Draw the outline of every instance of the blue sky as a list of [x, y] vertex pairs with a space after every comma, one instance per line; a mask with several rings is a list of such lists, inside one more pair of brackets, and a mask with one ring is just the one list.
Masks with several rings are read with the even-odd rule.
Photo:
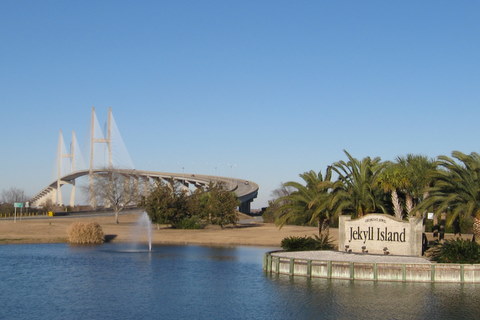
[[2, 1], [0, 5], [0, 107], [2, 123], [0, 170], [0, 190], [17, 186], [32, 195], [51, 182], [59, 130], [63, 129], [67, 142], [73, 129], [84, 146], [87, 142], [91, 107], [95, 105], [100, 122], [105, 122], [108, 107], [112, 107], [117, 124], [137, 169], [232, 176], [255, 181], [260, 185], [260, 194], [253, 207], [265, 206], [273, 190], [282, 182], [298, 179], [298, 174], [310, 170], [324, 170], [327, 165], [345, 158], [343, 148], [359, 159], [369, 155], [388, 160], [409, 153], [419, 153], [433, 157], [456, 150], [480, 152], [478, 125], [480, 113], [480, 3], [475, 1], [129, 1]]

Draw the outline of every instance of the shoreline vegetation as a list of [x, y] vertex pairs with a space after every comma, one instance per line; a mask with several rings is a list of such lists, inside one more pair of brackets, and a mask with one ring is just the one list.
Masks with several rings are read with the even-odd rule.
[[[316, 227], [294, 226], [286, 226], [279, 230], [273, 223], [264, 223], [247, 220], [242, 217], [243, 221], [235, 226], [227, 226], [223, 229], [219, 226], [208, 226], [204, 229], [173, 229], [166, 225], [153, 225], [152, 234], [152, 244], [188, 245], [237, 246], [237, 245], [279, 247], [282, 239], [289, 236], [297, 236], [312, 235], [316, 233]], [[17, 220], [0, 220], [0, 244], [66, 243], [68, 239], [67, 231], [69, 226], [78, 222], [97, 222], [102, 228], [107, 242], [114, 242], [118, 243], [143, 241], [133, 232], [141, 213], [136, 212], [132, 213], [127, 212], [119, 216], [120, 223], [116, 224], [112, 215], [98, 216], [66, 217], [54, 217]], [[332, 238], [336, 238], [334, 230], [332, 230]]]
[[[259, 246], [280, 248], [280, 244], [283, 238], [294, 236], [302, 237], [316, 235], [317, 227], [286, 225], [280, 229], [275, 224], [258, 222], [253, 219], [247, 219], [249, 216], [242, 216], [240, 223], [235, 226], [228, 226], [223, 229], [219, 226], [208, 226], [204, 229], [173, 229], [165, 225], [153, 225], [152, 234], [152, 243], [158, 245], [196, 245], [219, 246]], [[72, 217], [54, 217], [17, 220], [0, 220], [0, 245], [9, 244], [67, 243], [68, 237], [67, 231], [69, 226], [77, 222], [97, 222], [102, 228], [107, 242], [123, 243], [134, 242], [143, 242], [133, 233], [141, 213], [137, 212], [126, 212], [120, 215], [120, 223], [116, 224], [113, 215]], [[338, 229], [332, 227], [329, 233], [335, 246], [338, 242]], [[454, 235], [447, 234], [446, 240]]]

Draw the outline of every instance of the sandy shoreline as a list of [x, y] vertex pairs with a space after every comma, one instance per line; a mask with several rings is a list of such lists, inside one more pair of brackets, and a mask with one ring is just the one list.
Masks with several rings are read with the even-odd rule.
[[[184, 230], [172, 229], [162, 226], [153, 228], [152, 239], [153, 244], [185, 244], [231, 246], [239, 245], [258, 246], [279, 247], [282, 239], [289, 236], [310, 236], [317, 233], [317, 227], [286, 226], [280, 229], [273, 224], [267, 224], [250, 221], [246, 221], [234, 227], [229, 227], [222, 229], [216, 226], [211, 226], [201, 230]], [[67, 229], [70, 224], [80, 221], [88, 222], [93, 221], [98, 222], [102, 227], [105, 234], [113, 242], [129, 242], [136, 241], [135, 227], [139, 217], [138, 212], [120, 215], [120, 224], [115, 224], [113, 215], [109, 216], [81, 217], [56, 217], [20, 220], [0, 220], [0, 244], [45, 243], [63, 243], [67, 241]], [[336, 241], [338, 232], [335, 228], [331, 230], [332, 239]]]

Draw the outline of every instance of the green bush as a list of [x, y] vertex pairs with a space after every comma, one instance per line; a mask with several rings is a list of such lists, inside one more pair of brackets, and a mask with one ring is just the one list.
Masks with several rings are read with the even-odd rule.
[[480, 246], [478, 243], [467, 240], [461, 239], [456, 239], [454, 240], [448, 240], [433, 249], [431, 259], [434, 261], [441, 263], [470, 263], [468, 264], [480, 263]]
[[317, 250], [330, 250], [334, 249], [333, 241], [332, 240], [328, 234], [324, 234], [326, 235], [318, 236], [315, 235], [315, 239], [317, 243]]
[[275, 216], [273, 211], [267, 208], [263, 214], [262, 213], [263, 222], [266, 223], [274, 223], [275, 221]]
[[174, 228], [181, 229], [202, 229], [204, 228], [204, 224], [196, 217], [194, 216], [192, 217], [184, 218], [174, 225], [173, 226]]
[[292, 237], [287, 237], [282, 240], [281, 242], [281, 246], [284, 250], [289, 251], [296, 251], [315, 250], [316, 246], [316, 244], [315, 239], [306, 236], [302, 237], [290, 236]]
[[320, 237], [316, 236], [314, 238], [305, 236], [304, 237], [294, 236], [284, 238], [281, 242], [281, 246], [284, 250], [289, 251], [298, 251], [321, 250], [329, 250], [333, 249], [332, 241], [328, 235], [325, 235]]

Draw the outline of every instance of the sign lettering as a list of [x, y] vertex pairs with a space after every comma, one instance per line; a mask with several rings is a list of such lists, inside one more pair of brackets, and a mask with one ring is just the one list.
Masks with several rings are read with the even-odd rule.
[[380, 254], [409, 255], [421, 255], [421, 246], [423, 227], [422, 219], [413, 218], [408, 221], [403, 221], [386, 214], [370, 214], [357, 219], [352, 219], [348, 216], [341, 216], [339, 223], [339, 251]]

